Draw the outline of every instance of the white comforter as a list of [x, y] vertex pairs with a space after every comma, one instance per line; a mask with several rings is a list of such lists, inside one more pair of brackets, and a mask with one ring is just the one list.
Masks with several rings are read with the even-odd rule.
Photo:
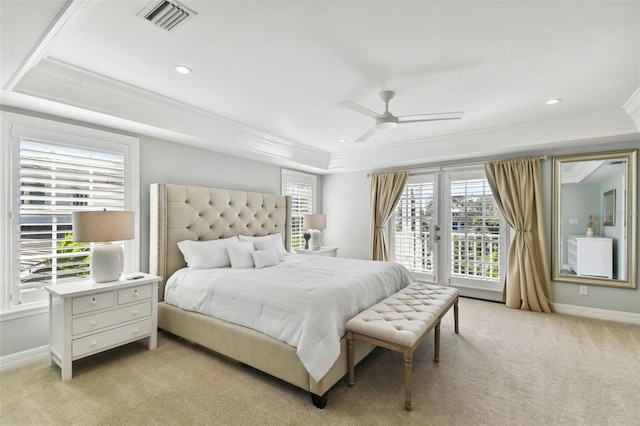
[[313, 378], [318, 381], [326, 374], [339, 356], [341, 338], [346, 332], [345, 325], [348, 320], [363, 310], [410, 284], [413, 280], [409, 272], [399, 264], [317, 256], [290, 254], [278, 265], [261, 269], [239, 269], [223, 268], [200, 270], [181, 269], [168, 280], [165, 291], [165, 301], [180, 308], [213, 316], [223, 320], [254, 329], [297, 348], [297, 353], [302, 363]]

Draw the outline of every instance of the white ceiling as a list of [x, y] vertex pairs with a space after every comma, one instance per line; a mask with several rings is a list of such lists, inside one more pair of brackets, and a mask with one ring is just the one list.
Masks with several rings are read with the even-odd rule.
[[[230, 153], [324, 173], [421, 164], [570, 145], [584, 139], [637, 136], [640, 110], [637, 90], [640, 85], [640, 1], [632, 1], [274, 1], [181, 1], [198, 14], [168, 33], [137, 16], [149, 1], [0, 1], [2, 48], [2, 104], [33, 109]], [[384, 107], [377, 93], [383, 90], [397, 91], [389, 109], [398, 116], [447, 111], [466, 111], [462, 120], [404, 124], [392, 130], [380, 131], [363, 144], [352, 142], [374, 124], [372, 119], [337, 105], [346, 99], [381, 113]], [[183, 63], [194, 70], [189, 76], [176, 73], [172, 66]], [[559, 105], [545, 105], [549, 98], [563, 98]]]

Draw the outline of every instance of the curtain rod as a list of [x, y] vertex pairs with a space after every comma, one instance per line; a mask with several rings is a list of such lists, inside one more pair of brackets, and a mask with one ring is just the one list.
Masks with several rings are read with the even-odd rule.
[[[373, 174], [378, 173], [406, 170], [413, 174], [430, 172], [435, 171], [441, 171], [448, 168], [452, 169], [457, 168], [461, 168], [474, 166], [483, 165], [488, 162], [497, 161], [502, 161], [500, 160], [485, 160], [487, 161], [478, 162], [455, 164], [428, 167], [422, 168], [390, 170], [382, 170], [378, 172], [371, 172], [366, 175], [369, 177]], [[548, 155], [543, 155], [538, 158], [544, 161], [548, 159]]]

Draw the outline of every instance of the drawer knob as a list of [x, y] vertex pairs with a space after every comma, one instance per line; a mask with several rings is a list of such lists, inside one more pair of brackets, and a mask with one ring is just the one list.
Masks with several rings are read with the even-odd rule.
[[134, 296], [136, 296], [136, 298], [139, 294], [138, 295], [138, 290], [136, 290], [138, 289], [134, 290]]
[[91, 344], [91, 346], [96, 346], [97, 345], [97, 341], [92, 341]]
[[90, 325], [93, 326], [94, 326], [98, 323], [95, 321], [91, 321]]
[[138, 310], [134, 310], [133, 313], [133, 315], [138, 315], [139, 311]]
[[140, 331], [138, 329], [134, 329], [133, 332], [133, 334], [136, 334]]
[[97, 301], [95, 297], [93, 299], [92, 297], [91, 305], [97, 305]]

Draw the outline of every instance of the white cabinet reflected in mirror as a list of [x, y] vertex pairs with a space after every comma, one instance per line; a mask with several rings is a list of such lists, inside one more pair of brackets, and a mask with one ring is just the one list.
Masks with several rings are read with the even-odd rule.
[[554, 168], [552, 280], [575, 283], [630, 288], [636, 288], [636, 236], [637, 210], [636, 189], [637, 179], [636, 150], [604, 153], [554, 157]]

